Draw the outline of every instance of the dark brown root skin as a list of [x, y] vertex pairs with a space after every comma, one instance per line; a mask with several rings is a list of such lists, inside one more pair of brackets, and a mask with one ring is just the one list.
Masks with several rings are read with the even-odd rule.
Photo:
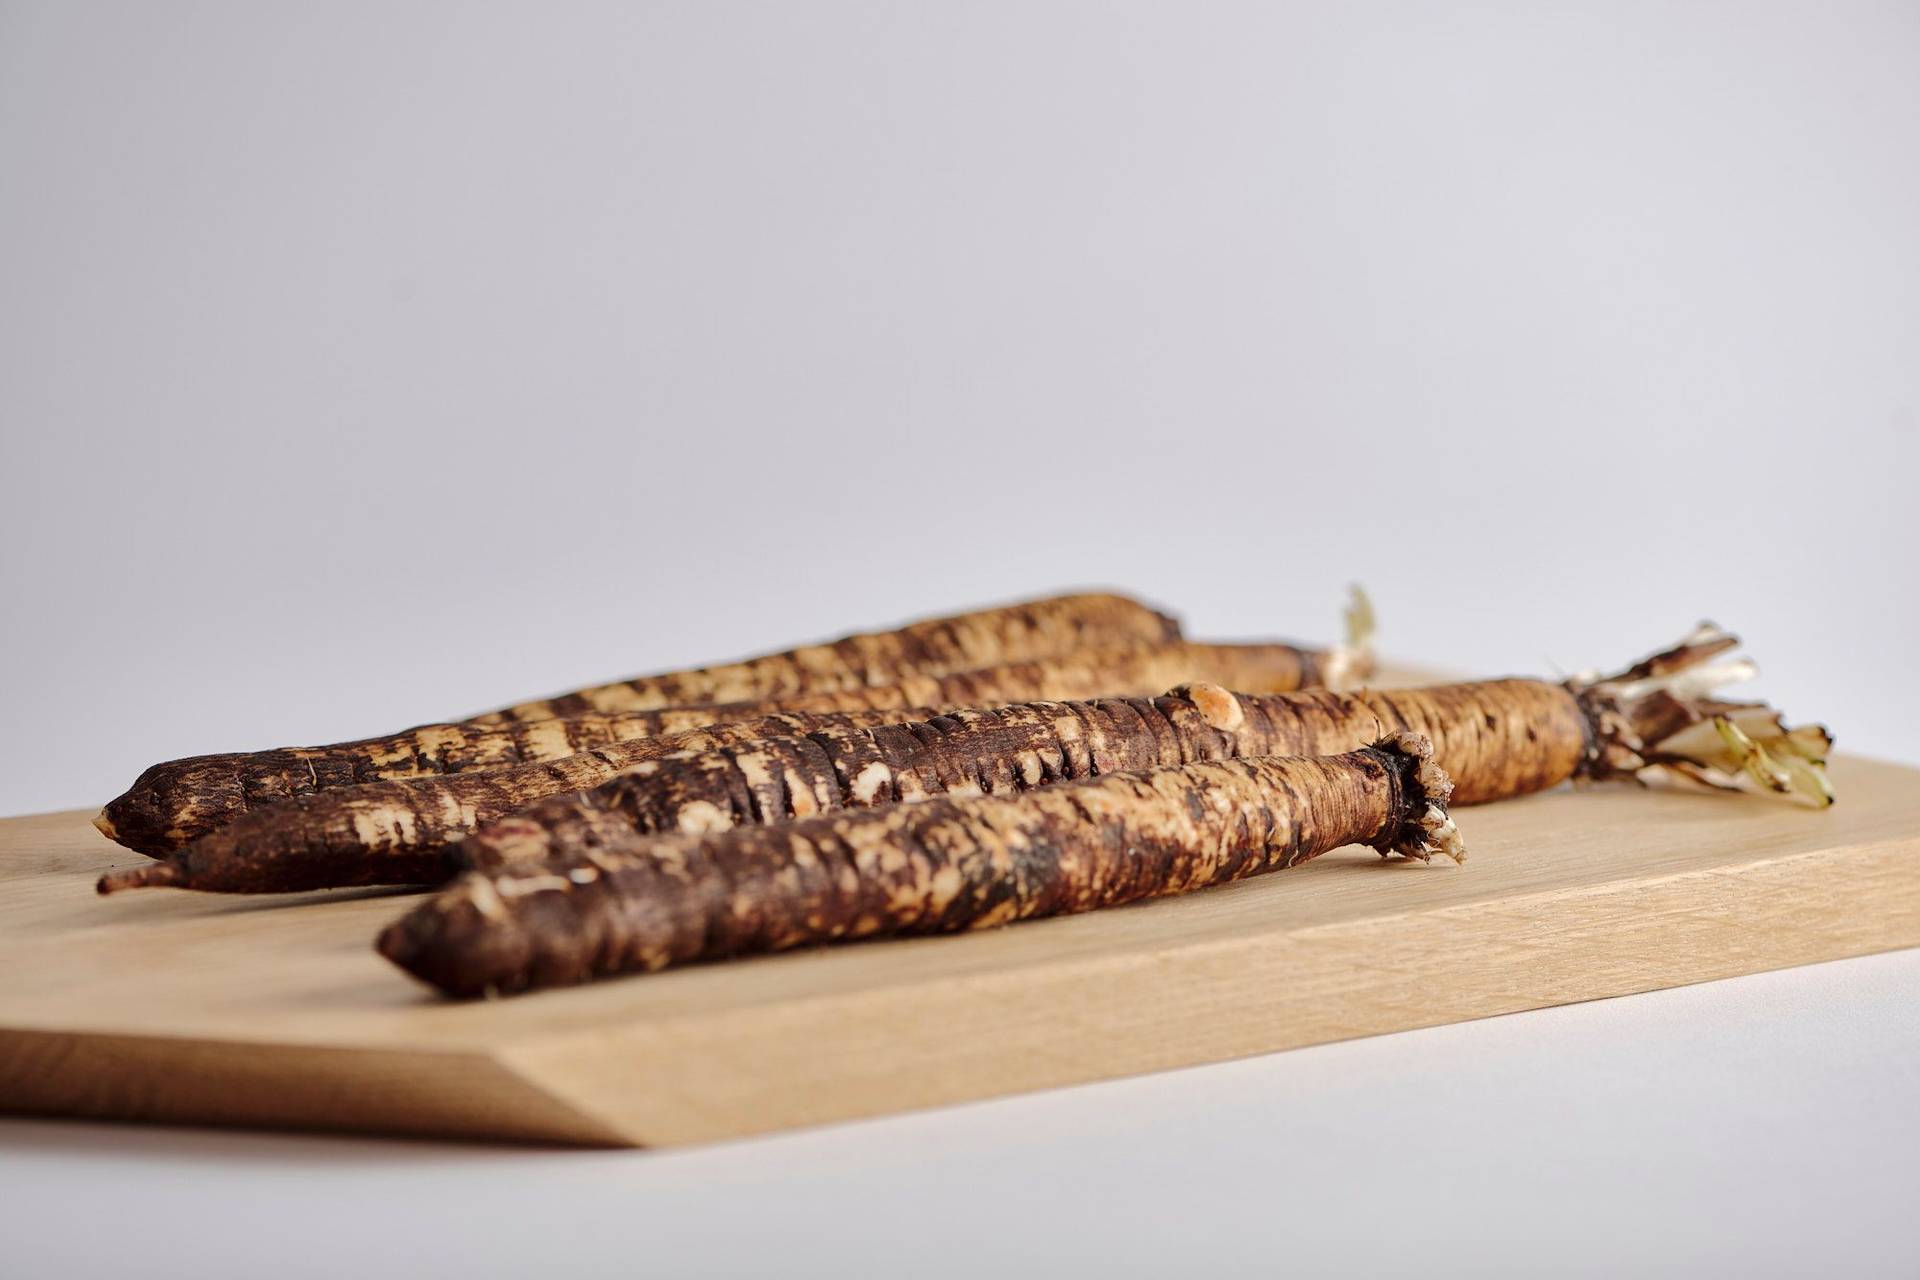
[[1716, 661], [1738, 645], [1735, 637], [1705, 623], [1680, 642], [1610, 677], [1577, 677], [1562, 684], [1515, 679], [1352, 694], [1317, 691], [1255, 697], [1198, 684], [1160, 698], [1011, 706], [852, 735], [763, 741], [752, 754], [711, 753], [626, 776], [580, 796], [558, 797], [476, 834], [463, 845], [461, 861], [480, 869], [616, 849], [661, 833], [710, 831], [941, 794], [1000, 793], [1049, 782], [1233, 756], [1330, 754], [1352, 748], [1390, 730], [1416, 731], [1434, 742], [1438, 760], [1456, 781], [1455, 804], [1474, 804], [1541, 791], [1573, 779], [1642, 778], [1659, 773], [1723, 789], [1762, 789], [1825, 806], [1834, 799], [1823, 768], [1832, 738], [1817, 726], [1792, 726], [1765, 704], [1723, 702], [1713, 692], [1753, 673], [1746, 660]]
[[[899, 684], [719, 705], [585, 713], [567, 719], [479, 724], [429, 724], [391, 735], [323, 746], [192, 757], [151, 766], [101, 813], [110, 839], [150, 856], [163, 857], [216, 830], [246, 812], [308, 795], [390, 781], [480, 772], [558, 760], [581, 753], [693, 730], [706, 725], [741, 723], [784, 711], [867, 716], [867, 720], [917, 718], [938, 709], [1118, 693], [1147, 695], [1189, 679], [1206, 679], [1255, 691], [1289, 690], [1318, 680], [1320, 654], [1281, 642], [1234, 645], [1181, 644], [1088, 650], [1070, 656], [938, 676], [909, 676]], [[871, 712], [902, 713], [874, 718]]]
[[799, 694], [894, 684], [915, 675], [939, 675], [1050, 658], [1088, 648], [1166, 644], [1182, 638], [1177, 620], [1140, 602], [1117, 594], [1096, 592], [1049, 597], [911, 623], [889, 631], [849, 635], [841, 639], [706, 668], [615, 681], [508, 707], [471, 719], [471, 723], [534, 719], [592, 711], [618, 711], [783, 698]]
[[866, 937], [952, 932], [1178, 894], [1288, 867], [1343, 845], [1363, 844], [1420, 857], [1457, 850], [1430, 842], [1435, 815], [1444, 823], [1447, 785], [1423, 741], [1405, 735], [1333, 758], [1235, 760], [1122, 774], [1041, 788], [1023, 795], [956, 797], [822, 817], [777, 828], [746, 827], [708, 837], [663, 837], [629, 851], [488, 875], [472, 872], [389, 927], [376, 944], [387, 959], [449, 995], [468, 997], [575, 983], [604, 975]]
[[[324, 855], [278, 860], [263, 875], [257, 860], [235, 855], [231, 846], [200, 851], [196, 846], [143, 866], [105, 873], [96, 881], [96, 892], [103, 895], [139, 888], [176, 888], [218, 893], [273, 894], [350, 887], [431, 887], [445, 882], [459, 870], [445, 857], [446, 848], [344, 862]], [[218, 841], [225, 832], [216, 832], [208, 839]]]
[[[108, 803], [102, 814], [118, 843], [154, 857], [167, 855], [216, 830], [244, 813], [317, 793], [342, 790], [382, 781], [482, 771], [575, 754], [633, 738], [652, 737], [657, 730], [679, 732], [712, 722], [706, 712], [687, 709], [626, 718], [593, 717], [581, 721], [538, 725], [516, 725], [467, 730], [449, 725], [426, 725], [388, 736], [316, 748], [282, 748], [258, 752], [215, 754], [165, 762], [146, 769], [125, 793]], [[726, 712], [715, 711], [713, 719], [727, 719]]]
[[[1734, 644], [1730, 636], [1705, 626], [1678, 645], [1610, 678], [1577, 678], [1562, 686], [1518, 679], [1374, 693], [1255, 696], [1197, 684], [1158, 698], [1022, 704], [986, 711], [964, 711], [889, 728], [845, 714], [832, 722], [784, 717], [684, 737], [641, 741], [538, 766], [345, 789], [244, 819], [203, 840], [175, 873], [117, 878], [107, 887], [162, 882], [241, 893], [445, 877], [449, 845], [466, 837], [458, 861], [483, 869], [618, 848], [663, 832], [702, 833], [940, 795], [1002, 794], [1062, 780], [1237, 756], [1332, 754], [1400, 728], [1420, 732], [1436, 743], [1440, 761], [1458, 780], [1457, 802], [1469, 804], [1542, 790], [1574, 777], [1640, 776], [1650, 769], [1729, 789], [1747, 779], [1768, 790], [1831, 803], [1822, 765], [1831, 740], [1815, 727], [1791, 728], [1765, 705], [1721, 702], [1710, 691], [1750, 672], [1750, 663], [1712, 661]], [[695, 754], [665, 761], [668, 746]]]
[[584, 793], [559, 795], [484, 827], [464, 842], [456, 860], [481, 871], [625, 846], [659, 834], [709, 832], [942, 795], [1005, 794], [1055, 782], [1240, 756], [1323, 755], [1352, 750], [1396, 730], [1411, 730], [1434, 742], [1440, 763], [1455, 780], [1457, 803], [1473, 803], [1543, 790], [1573, 777], [1586, 750], [1585, 721], [1571, 693], [1555, 684], [1509, 680], [1384, 692], [1238, 695], [1211, 685], [1187, 686], [1156, 698], [1025, 704], [957, 712], [920, 723], [769, 738], [737, 748], [658, 760]]
[[1332, 754], [1359, 747], [1397, 729], [1412, 728], [1437, 742], [1467, 801], [1524, 793], [1569, 777], [1584, 747], [1577, 710], [1565, 689], [1536, 682], [1505, 681], [1389, 693], [1253, 695], [1195, 684], [1156, 698], [1025, 704], [937, 716], [904, 725], [872, 724], [859, 715], [790, 715], [620, 745], [547, 763], [457, 776], [376, 783], [303, 797], [243, 815], [188, 847], [167, 873], [115, 875], [102, 891], [157, 885], [230, 893], [277, 893], [349, 885], [442, 883], [463, 865], [485, 869], [612, 848], [661, 832], [705, 832], [947, 794], [1005, 794], [1052, 782], [1240, 756]]
[[379, 782], [304, 796], [243, 814], [151, 867], [111, 873], [99, 881], [102, 894], [143, 887], [173, 887], [225, 893], [281, 893], [342, 886], [441, 884], [462, 868], [451, 859], [460, 841], [483, 824], [509, 815], [542, 798], [595, 786], [647, 760], [691, 750], [709, 750], [775, 735], [850, 729], [895, 713], [868, 712], [821, 715], [794, 713], [623, 744], [544, 763], [467, 774]]

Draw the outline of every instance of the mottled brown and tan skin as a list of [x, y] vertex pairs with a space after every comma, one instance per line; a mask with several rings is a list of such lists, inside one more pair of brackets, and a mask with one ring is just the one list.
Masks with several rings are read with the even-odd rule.
[[98, 824], [111, 839], [145, 854], [164, 856], [216, 830], [247, 811], [321, 792], [398, 779], [427, 778], [528, 765], [715, 724], [746, 722], [784, 711], [836, 714], [893, 713], [893, 718], [915, 718], [931, 709], [1114, 694], [1149, 694], [1193, 678], [1255, 691], [1296, 689], [1320, 681], [1322, 654], [1286, 643], [1215, 645], [1178, 642], [1156, 646], [1094, 649], [1047, 659], [940, 675], [908, 675], [896, 684], [800, 694], [769, 700], [647, 710], [587, 712], [563, 719], [425, 725], [393, 735], [331, 745], [192, 757], [152, 766], [104, 809]]
[[610, 974], [865, 937], [953, 932], [1179, 894], [1285, 868], [1350, 843], [1429, 857], [1432, 848], [1422, 821], [1444, 816], [1444, 784], [1410, 738], [1327, 758], [1234, 760], [1115, 775], [1011, 796], [951, 797], [770, 827], [745, 827], [708, 837], [663, 837], [623, 854], [593, 853], [565, 863], [466, 875], [384, 931], [376, 945], [393, 962], [449, 995], [466, 997], [575, 983]]
[[144, 887], [181, 887], [213, 892], [276, 893], [343, 886], [440, 884], [463, 868], [454, 858], [459, 841], [486, 824], [512, 814], [544, 798], [597, 786], [644, 762], [677, 753], [724, 750], [771, 737], [790, 737], [816, 731], [845, 731], [899, 717], [918, 718], [935, 714], [930, 708], [871, 710], [846, 713], [790, 713], [612, 745], [552, 761], [448, 775], [381, 781], [300, 796], [250, 810], [158, 861], [107, 873], [97, 881], [101, 893]]
[[[552, 761], [617, 745], [662, 739], [710, 725], [761, 719], [781, 707], [775, 702], [718, 707], [670, 708], [647, 712], [591, 714], [574, 718], [486, 725], [435, 724], [356, 742], [191, 757], [152, 766], [103, 810], [99, 823], [111, 839], [140, 852], [163, 857], [251, 812], [317, 793], [356, 790], [380, 782], [460, 776]], [[794, 700], [819, 711], [841, 710], [839, 704], [886, 703], [892, 691], [862, 690], [850, 695], [829, 694]], [[901, 700], [900, 708], [920, 705]]]
[[160, 856], [179, 849], [249, 811], [307, 796], [392, 779], [467, 773], [577, 754], [634, 737], [694, 728], [709, 722], [705, 713], [675, 709], [628, 718], [600, 717], [475, 727], [437, 724], [349, 743], [198, 756], [165, 762], [146, 769], [124, 793], [108, 803], [96, 823], [111, 839], [140, 852]]
[[1236, 695], [1210, 683], [1184, 686], [1159, 697], [1025, 703], [936, 714], [925, 710], [783, 715], [612, 746], [550, 762], [462, 775], [375, 783], [307, 797], [242, 815], [162, 862], [108, 873], [99, 880], [102, 893], [145, 886], [256, 894], [367, 884], [439, 884], [459, 870], [570, 857], [588, 849], [619, 849], [661, 832], [700, 834], [945, 795], [1005, 794], [1065, 780], [1244, 756], [1333, 754], [1409, 729], [1433, 741], [1440, 764], [1458, 780], [1457, 803], [1475, 803], [1543, 790], [1576, 775], [1587, 757], [1587, 717], [1565, 687], [1523, 679], [1385, 692]]
[[1117, 594], [1087, 593], [1040, 599], [912, 623], [890, 631], [860, 634], [722, 665], [610, 682], [504, 708], [472, 719], [476, 722], [535, 719], [597, 711], [618, 711], [779, 698], [801, 693], [893, 684], [910, 675], [936, 675], [1046, 658], [1092, 647], [1162, 644], [1180, 639], [1179, 622], [1138, 601]]
[[1041, 703], [956, 711], [921, 723], [833, 728], [655, 759], [587, 792], [560, 795], [478, 830], [460, 849], [459, 862], [483, 869], [621, 847], [662, 832], [703, 833], [944, 795], [1004, 794], [1065, 780], [1236, 757], [1334, 754], [1405, 729], [1430, 739], [1439, 763], [1455, 780], [1455, 803], [1479, 803], [1548, 789], [1577, 775], [1587, 754], [1588, 719], [1575, 696], [1560, 685], [1516, 679], [1381, 692], [1256, 695], [1196, 684], [1156, 697]]

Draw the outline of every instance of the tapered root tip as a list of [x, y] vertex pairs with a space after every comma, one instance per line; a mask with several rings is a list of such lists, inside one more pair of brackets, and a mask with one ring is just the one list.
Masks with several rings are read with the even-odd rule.
[[184, 882], [184, 872], [178, 864], [171, 862], [157, 862], [146, 866], [110, 872], [102, 875], [96, 883], [97, 894], [105, 895], [127, 889], [146, 887], [179, 886]]
[[117, 830], [108, 815], [107, 810], [103, 808], [92, 818], [92, 825], [104, 836], [110, 840], [118, 842], [119, 837]]
[[378, 954], [401, 968], [410, 970], [416, 949], [404, 919], [392, 921], [375, 938], [375, 949]]
[[[453, 998], [473, 998], [497, 994], [493, 979], [512, 975], [522, 960], [510, 928], [492, 934], [481, 930], [488, 920], [475, 915], [471, 893], [490, 894], [490, 885], [479, 875], [470, 875], [457, 887], [446, 890], [389, 924], [374, 940], [376, 952], [409, 975]], [[499, 945], [505, 945], [505, 958], [499, 952]]]

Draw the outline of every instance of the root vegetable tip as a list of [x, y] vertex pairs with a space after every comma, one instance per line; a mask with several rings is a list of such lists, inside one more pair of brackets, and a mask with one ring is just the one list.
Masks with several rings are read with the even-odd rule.
[[104, 896], [125, 889], [177, 885], [183, 880], [183, 872], [177, 864], [170, 862], [157, 862], [149, 865], [103, 874], [96, 883], [96, 892]]
[[394, 921], [382, 929], [375, 939], [375, 951], [395, 964], [409, 970], [415, 949], [411, 944], [408, 930], [403, 919]]

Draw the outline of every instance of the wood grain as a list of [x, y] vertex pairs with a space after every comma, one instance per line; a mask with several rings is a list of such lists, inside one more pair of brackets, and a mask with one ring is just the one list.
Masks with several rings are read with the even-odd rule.
[[1473, 853], [1464, 868], [1383, 862], [1364, 848], [1340, 851], [1298, 869], [1187, 897], [968, 936], [874, 943], [708, 966], [495, 1002], [452, 1005], [428, 995], [372, 953], [371, 937], [406, 901], [377, 890], [252, 900], [161, 891], [97, 899], [92, 878], [137, 857], [104, 841], [79, 812], [0, 820], [0, 1079], [0, 1109], [17, 1112], [612, 1145], [689, 1143], [1032, 1090], [1920, 945], [1920, 770], [1842, 757], [1832, 769], [1842, 802], [1823, 814], [1764, 799], [1623, 788], [1565, 791], [1457, 814]]

